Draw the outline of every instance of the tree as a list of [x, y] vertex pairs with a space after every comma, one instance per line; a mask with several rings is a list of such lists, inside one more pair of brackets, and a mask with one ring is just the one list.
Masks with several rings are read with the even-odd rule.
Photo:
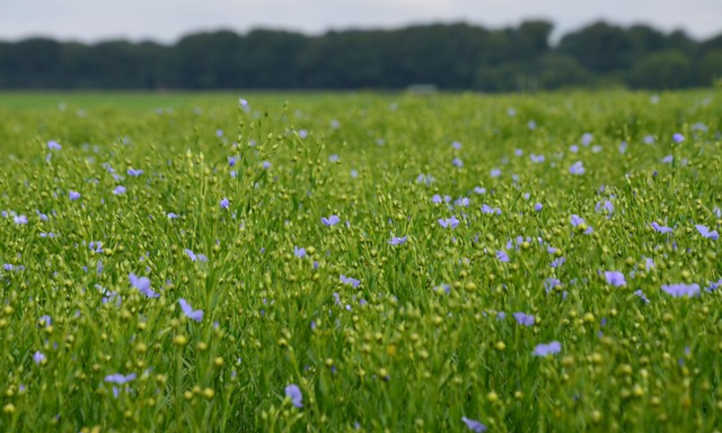
[[697, 79], [697, 83], [705, 86], [714, 85], [717, 80], [722, 79], [722, 49], [708, 51], [700, 61], [697, 69], [698, 73]]
[[539, 86], [538, 79], [532, 71], [534, 65], [518, 63], [504, 63], [497, 66], [481, 66], [477, 72], [475, 79], [475, 88], [479, 90], [490, 92], [503, 92], [524, 91], [537, 90]]
[[598, 21], [564, 36], [557, 47], [550, 47], [549, 37], [554, 25], [544, 20], [527, 20], [516, 26], [490, 29], [462, 22], [416, 25], [390, 30], [356, 30], [334, 31], [315, 36], [279, 30], [257, 29], [245, 34], [224, 30], [189, 34], [170, 46], [146, 41], [138, 43], [116, 40], [91, 44], [60, 42], [45, 38], [33, 38], [15, 42], [0, 42], [0, 88], [100, 88], [139, 89], [180, 88], [190, 89], [271, 88], [403, 88], [412, 84], [432, 84], [443, 89], [478, 89], [486, 91], [508, 91], [588, 85], [610, 86], [625, 82], [635, 87], [664, 88], [709, 84], [720, 75], [720, 53], [722, 49], [722, 34], [697, 43], [682, 31], [664, 33], [643, 24], [621, 27]]
[[60, 66], [62, 48], [61, 44], [53, 40], [45, 38], [31, 38], [7, 45], [0, 62], [0, 76], [4, 76], [10, 87], [45, 88], [53, 88], [60, 87], [62, 73]]
[[301, 87], [299, 67], [299, 56], [306, 46], [309, 38], [299, 33], [259, 29], [251, 32], [244, 38], [244, 51], [239, 59], [240, 63], [239, 69], [243, 80], [242, 87], [253, 88], [290, 88]]
[[181, 39], [174, 48], [174, 57], [175, 67], [179, 73], [177, 78], [180, 87], [195, 89], [226, 88], [236, 88], [243, 87], [244, 83], [239, 72], [244, 55], [244, 46], [242, 38], [234, 32], [228, 31], [218, 31], [210, 33], [199, 33], [187, 36]]
[[559, 52], [576, 58], [582, 66], [593, 72], [602, 73], [602, 74], [629, 68], [634, 62], [634, 51], [635, 45], [633, 39], [621, 27], [609, 25], [605, 22], [600, 21], [577, 31], [566, 35], [560, 40]]
[[580, 86], [588, 84], [591, 80], [591, 74], [581, 66], [575, 58], [567, 55], [555, 53], [551, 53], [542, 57], [539, 62], [539, 83], [541, 87], [548, 89], [555, 89], [568, 86]]
[[692, 85], [691, 63], [685, 54], [677, 50], [669, 50], [651, 54], [646, 56], [638, 61], [634, 66], [629, 76], [629, 82], [632, 87], [658, 89], [670, 89], [684, 87]]

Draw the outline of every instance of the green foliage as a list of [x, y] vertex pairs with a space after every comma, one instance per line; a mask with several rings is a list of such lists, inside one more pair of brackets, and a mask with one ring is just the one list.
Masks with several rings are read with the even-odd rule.
[[[554, 25], [545, 20], [528, 20], [515, 27], [491, 29], [464, 23], [417, 25], [391, 30], [356, 30], [332, 31], [316, 36], [277, 30], [257, 29], [241, 35], [227, 30], [189, 34], [170, 46], [148, 42], [106, 41], [91, 45], [37, 38], [10, 43], [0, 41], [0, 88], [117, 89], [321, 89], [395, 89], [424, 84], [444, 89], [478, 89], [486, 91], [529, 91], [570, 87], [628, 84], [634, 87], [655, 88], [709, 86], [712, 78], [722, 73], [714, 52], [721, 49], [719, 36], [697, 42], [680, 31], [665, 33], [644, 25], [616, 26], [600, 21], [564, 35], [557, 47], [551, 47], [549, 40]], [[661, 63], [666, 66], [672, 51], [681, 53], [690, 61], [683, 80], [646, 74], [642, 71]]]
[[[720, 241], [703, 236], [697, 224], [722, 232], [721, 108], [714, 90], [659, 94], [616, 92], [489, 96], [472, 94], [250, 93], [246, 109], [230, 94], [14, 93], [0, 94], [0, 212], [0, 419], [1, 432], [374, 432], [469, 431], [461, 417], [479, 420], [492, 432], [715, 432], [722, 424], [722, 290], [713, 286], [722, 276]], [[675, 283], [699, 284], [697, 297], [672, 297], [662, 286]], [[148, 278], [158, 298], [149, 298], [131, 284], [129, 273]], [[187, 317], [179, 305], [180, 297], [204, 313], [200, 322]], [[556, 341], [562, 346], [557, 354], [533, 356], [536, 346]], [[284, 391], [292, 383], [301, 389], [303, 407], [295, 407]], [[606, 280], [605, 271], [623, 272], [627, 283], [615, 287]], [[534, 316], [528, 327], [514, 320], [515, 311]], [[652, 221], [674, 229], [668, 235], [653, 230]], [[438, 221], [454, 216], [460, 224], [445, 228]], [[584, 165], [583, 175], [569, 172], [578, 161]], [[321, 222], [332, 214], [340, 218], [335, 226]], [[343, 282], [341, 275], [359, 280], [358, 286]], [[585, 219], [576, 228], [571, 215]]]
[[689, 60], [682, 52], [676, 51], [665, 51], [648, 55], [639, 61], [634, 67], [630, 74], [629, 82], [635, 87], [663, 89], [671, 89], [689, 86], [692, 79], [692, 68]]
[[475, 88], [483, 91], [492, 92], [532, 91], [538, 89], [538, 81], [532, 69], [532, 65], [528, 65], [516, 63], [505, 63], [498, 66], [489, 67], [485, 66], [480, 68], [477, 72], [475, 79]]
[[629, 69], [634, 63], [634, 44], [630, 35], [623, 28], [603, 22], [598, 22], [577, 31], [563, 36], [560, 42], [559, 51], [577, 59], [582, 66], [592, 71], [602, 73], [608, 73], [618, 70]]
[[557, 54], [549, 54], [544, 56], [540, 60], [540, 74], [539, 72], [540, 87], [546, 89], [555, 89], [567, 86], [583, 86], [588, 84], [591, 80], [591, 74], [582, 67], [573, 57]]
[[706, 84], [714, 84], [714, 82], [722, 77], [722, 49], [718, 49], [709, 52], [703, 57], [700, 63], [698, 74], [699, 74], [699, 81]]

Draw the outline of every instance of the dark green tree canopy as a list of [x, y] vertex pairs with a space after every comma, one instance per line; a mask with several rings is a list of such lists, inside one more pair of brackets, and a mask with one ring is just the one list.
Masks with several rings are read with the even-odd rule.
[[476, 89], [486, 91], [509, 91], [620, 84], [643, 88], [672, 88], [710, 85], [722, 75], [722, 34], [704, 41], [695, 41], [681, 31], [665, 33], [643, 24], [622, 27], [599, 21], [563, 36], [556, 47], [549, 45], [553, 24], [543, 20], [528, 20], [515, 27], [491, 29], [465, 23], [417, 25], [393, 30], [357, 30], [331, 31], [317, 37], [279, 30], [257, 29], [243, 35], [227, 30], [189, 34], [170, 46], [147, 41], [135, 43], [120, 40], [106, 41], [91, 45], [40, 38], [0, 43], [0, 88], [217, 89], [242, 88], [276, 89], [309, 88], [347, 89], [352, 88], [402, 88], [415, 84], [430, 84], [442, 89]]

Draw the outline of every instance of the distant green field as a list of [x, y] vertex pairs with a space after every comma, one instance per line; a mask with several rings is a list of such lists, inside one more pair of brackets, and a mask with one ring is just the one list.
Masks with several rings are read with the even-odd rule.
[[[239, 95], [228, 92], [185, 92], [181, 91], [155, 92], [112, 92], [83, 91], [73, 92], [45, 91], [32, 92], [24, 91], [14, 92], [10, 91], [0, 92], [0, 107], [10, 109], [35, 109], [39, 110], [56, 108], [87, 109], [105, 109], [140, 110], [162, 108], [174, 108], [178, 109], [200, 105], [233, 104], [237, 102]], [[296, 93], [245, 92], [244, 96], [265, 99], [285, 100], [292, 99], [312, 100], [323, 97], [323, 93], [296, 92]]]
[[722, 155], [722, 92], [701, 90], [658, 94], [617, 92], [516, 95], [372, 93], [0, 93], [0, 372], [0, 432], [60, 432], [449, 432], [718, 432], [722, 430]]

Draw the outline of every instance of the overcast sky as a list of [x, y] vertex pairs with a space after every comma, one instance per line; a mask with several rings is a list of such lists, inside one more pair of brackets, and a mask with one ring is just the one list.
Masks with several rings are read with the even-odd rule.
[[50, 36], [64, 40], [71, 39], [89, 42], [120, 37], [134, 40], [151, 39], [161, 42], [174, 42], [179, 36], [193, 31], [223, 28], [243, 32], [259, 26], [296, 30], [308, 33], [318, 33], [329, 29], [395, 27], [410, 23], [427, 23], [433, 21], [465, 21], [492, 27], [516, 24], [524, 18], [547, 18], [556, 24], [555, 36], [601, 18], [623, 24], [646, 22], [666, 31], [682, 28], [695, 38], [704, 38], [722, 32], [722, 0], [0, 0], [0, 39], [13, 40], [33, 35]]

